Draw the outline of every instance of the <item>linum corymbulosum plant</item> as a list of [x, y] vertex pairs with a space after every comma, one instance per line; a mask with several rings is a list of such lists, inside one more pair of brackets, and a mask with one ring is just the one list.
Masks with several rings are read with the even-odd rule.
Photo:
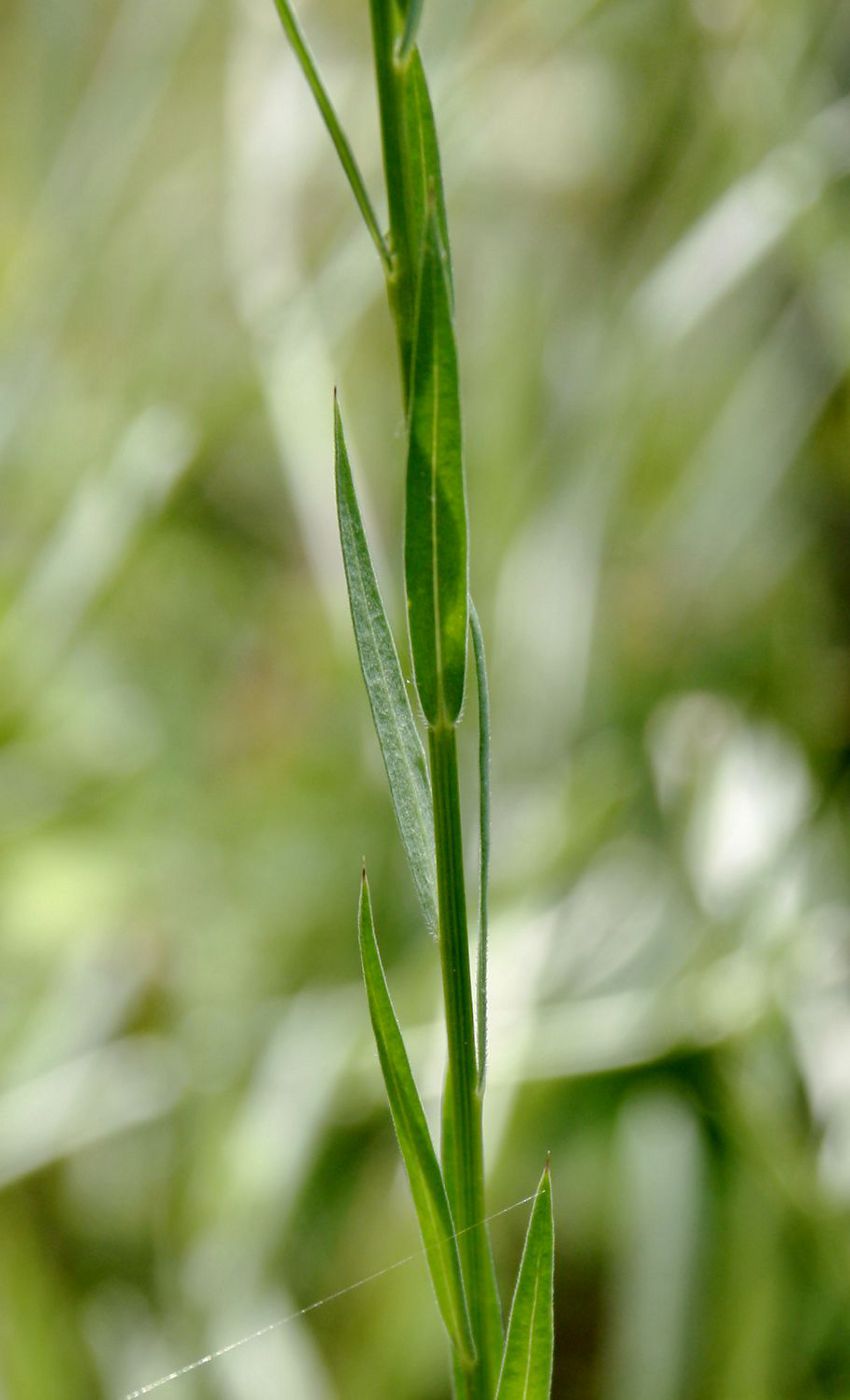
[[[484, 645], [468, 589], [468, 532], [451, 262], [437, 138], [431, 104], [416, 39], [423, 0], [368, 0], [390, 229], [384, 235], [356, 161], [288, 0], [275, 0], [280, 19], [310, 85], [382, 264], [398, 341], [407, 440], [404, 569], [410, 649], [419, 714], [414, 714], [373, 568], [356, 495], [338, 402], [334, 404], [335, 466], [339, 529], [356, 643], [402, 840], [427, 928], [437, 936], [448, 1041], [440, 1156], [435, 1150], [391, 1001], [375, 935], [368, 882], [363, 870], [358, 914], [360, 951], [370, 1014], [393, 1121], [406, 1168], [437, 1303], [450, 1342], [455, 1395], [463, 1400], [549, 1400], [553, 1351], [553, 1219], [548, 1164], [534, 1198], [506, 1333], [485, 1218], [482, 1112], [487, 1060], [487, 892], [489, 849], [489, 724]], [[470, 649], [478, 699], [481, 822], [479, 928], [475, 1007], [470, 966], [456, 737], [464, 700]]]

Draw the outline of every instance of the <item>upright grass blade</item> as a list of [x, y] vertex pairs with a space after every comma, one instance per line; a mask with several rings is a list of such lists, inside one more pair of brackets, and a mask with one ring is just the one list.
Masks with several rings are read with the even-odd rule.
[[315, 99], [365, 223], [387, 272], [391, 270], [391, 254], [383, 236], [356, 159], [331, 102], [289, 0], [274, 0], [279, 17]]
[[468, 557], [466, 504], [461, 451], [461, 429], [457, 358], [448, 279], [434, 208], [429, 215], [420, 276], [411, 375], [405, 533], [405, 572], [409, 630], [417, 690], [426, 719], [431, 727], [454, 725], [461, 713], [465, 686], [468, 615]]
[[[360, 945], [372, 1021], [394, 1121], [429, 1257], [438, 1303], [452, 1342], [456, 1400], [521, 1400], [548, 1400], [552, 1366], [552, 1291], [553, 1257], [551, 1194], [547, 1168], [533, 1208], [506, 1341], [484, 1210], [482, 1107], [487, 1061], [487, 967], [489, 838], [489, 707], [483, 637], [468, 595], [468, 537], [448, 230], [434, 116], [416, 40], [423, 0], [369, 0], [390, 228], [383, 240], [356, 164], [295, 22], [290, 0], [275, 0], [383, 260], [399, 345], [408, 440], [404, 555], [409, 635], [419, 702], [427, 724], [431, 782], [366, 544], [338, 411], [335, 415], [336, 480], [340, 532], [357, 647], [403, 840], [428, 925], [438, 930], [448, 1049], [440, 1172], [381, 968], [364, 873], [359, 915]], [[479, 961], [474, 1015], [470, 970], [456, 732], [464, 701], [468, 637], [471, 628], [478, 691], [481, 840]]]
[[487, 1053], [487, 982], [488, 960], [490, 834], [490, 705], [483, 634], [475, 605], [470, 598], [470, 622], [478, 702], [479, 744], [479, 924], [476, 987], [476, 1021], [479, 1095], [483, 1097], [486, 1081]]
[[352, 619], [361, 668], [382, 753], [399, 829], [429, 931], [437, 931], [437, 903], [432, 800], [425, 756], [411, 709], [396, 649], [380, 595], [354, 487], [338, 403], [334, 401], [335, 468], [338, 523]]
[[362, 879], [359, 912], [359, 937], [362, 966], [372, 1024], [395, 1130], [404, 1160], [439, 1309], [462, 1366], [472, 1365], [475, 1353], [463, 1285], [454, 1222], [430, 1134], [388, 990], [375, 936], [368, 885], [364, 871]]
[[547, 1161], [533, 1205], [512, 1304], [496, 1400], [550, 1400], [554, 1347], [553, 1297], [554, 1265], [554, 1229], [549, 1165]]

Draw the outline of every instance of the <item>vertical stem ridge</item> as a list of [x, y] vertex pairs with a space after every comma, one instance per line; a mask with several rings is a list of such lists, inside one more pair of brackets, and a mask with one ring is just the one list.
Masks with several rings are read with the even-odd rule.
[[492, 1342], [487, 1304], [492, 1263], [484, 1217], [484, 1179], [481, 1099], [477, 1091], [477, 1064], [467, 926], [456, 741], [454, 726], [439, 726], [428, 731], [434, 807], [439, 916], [439, 939], [450, 1069], [448, 1084], [452, 1115], [452, 1163], [447, 1175], [456, 1230], [461, 1232], [459, 1243], [477, 1360], [469, 1381], [469, 1394], [476, 1400], [492, 1400], [496, 1378], [492, 1373]]

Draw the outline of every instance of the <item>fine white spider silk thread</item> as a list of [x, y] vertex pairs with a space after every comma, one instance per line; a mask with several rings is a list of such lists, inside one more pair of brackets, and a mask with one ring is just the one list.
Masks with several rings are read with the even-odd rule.
[[[423, 1248], [323, 1297], [305, 1307], [273, 1321], [232, 1342], [221, 1347], [126, 1394], [122, 1400], [138, 1400], [167, 1385], [280, 1328], [417, 1260], [427, 1256], [428, 1251]], [[456, 1239], [471, 1230], [487, 1224], [533, 1201], [533, 1193], [452, 1235], [449, 1239]]]

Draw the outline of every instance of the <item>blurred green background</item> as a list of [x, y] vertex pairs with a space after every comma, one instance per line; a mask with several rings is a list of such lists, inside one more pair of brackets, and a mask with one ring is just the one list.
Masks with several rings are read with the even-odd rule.
[[[850, 1395], [850, 392], [850, 5], [844, 0], [427, 0], [423, 44], [437, 108], [454, 241], [476, 594], [489, 641], [495, 729], [492, 1063], [487, 1120], [492, 1211], [525, 1197], [552, 1149], [558, 1219], [557, 1400], [847, 1400]], [[268, 0], [4, 0], [0, 12], [0, 1392], [3, 1400], [110, 1400], [399, 1259], [418, 1247], [358, 983], [354, 912], [361, 855], [367, 856], [393, 988], [431, 1111], [441, 1078], [438, 972], [400, 852], [349, 628], [333, 513], [331, 395], [337, 383], [392, 615], [399, 620], [402, 433], [396, 359], [379, 266]], [[227, 1355], [159, 1392], [170, 1400], [446, 1400], [446, 1358], [424, 1268], [415, 1262]], [[380, 176], [365, 1], [307, 0], [299, 9], [377, 199]], [[522, 1245], [524, 1209], [493, 1222], [506, 1292]], [[462, 731], [474, 834], [474, 723]]]

